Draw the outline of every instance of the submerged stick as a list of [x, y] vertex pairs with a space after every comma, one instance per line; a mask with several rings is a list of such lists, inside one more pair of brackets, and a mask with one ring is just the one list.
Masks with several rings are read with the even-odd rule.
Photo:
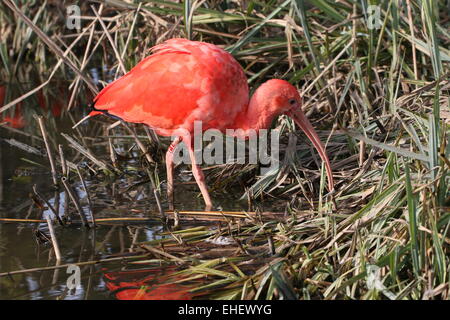
[[91, 221], [94, 227], [95, 225], [95, 219], [92, 205], [91, 200], [87, 186], [81, 173], [78, 166], [77, 167], [76, 169], [83, 187], [86, 194], [88, 204], [90, 211], [91, 217]]
[[60, 218], [58, 213], [54, 207], [48, 202], [46, 198], [41, 195], [37, 190], [37, 188], [36, 184], [34, 184], [32, 189], [36, 196], [47, 205], [47, 206], [53, 213], [57, 219], [60, 225], [63, 226], [64, 224], [64, 223], [61, 218]]
[[60, 159], [62, 170], [62, 174], [63, 176], [67, 176], [67, 165], [63, 151], [63, 147], [60, 143], [58, 146], [58, 148]]
[[110, 158], [112, 162], [114, 168], [118, 168], [117, 156], [116, 155], [114, 147], [112, 142], [112, 138], [108, 138], [108, 142], [109, 148]]
[[85, 227], [89, 227], [89, 224], [85, 215], [84, 211], [83, 211], [79, 202], [70, 185], [68, 184], [66, 176], [65, 178], [64, 176], [61, 180], [68, 194], [75, 206]]
[[43, 117], [41, 116], [37, 116], [36, 118], [38, 121], [39, 125], [44, 141], [51, 168], [51, 172], [54, 185], [58, 186], [57, 174], [55, 162], [51, 148], [48, 140], [47, 133], [44, 123]]
[[49, 216], [47, 214], [46, 219], [51, 237], [51, 239], [57, 262], [61, 261], [61, 255], [59, 247], [55, 234], [53, 227], [52, 222]]

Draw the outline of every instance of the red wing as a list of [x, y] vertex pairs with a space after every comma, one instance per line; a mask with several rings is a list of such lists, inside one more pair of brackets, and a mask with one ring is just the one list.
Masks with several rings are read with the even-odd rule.
[[211, 127], [219, 128], [225, 124], [221, 119], [229, 122], [233, 120], [236, 115], [248, 102], [248, 89], [246, 79], [241, 67], [228, 53], [210, 44], [189, 41], [184, 39], [173, 39], [153, 48], [154, 54], [144, 59], [128, 73], [103, 89], [95, 99], [95, 108], [99, 110], [107, 110], [109, 114], [119, 117], [128, 122], [144, 123], [156, 129], [174, 130], [180, 127], [189, 128], [195, 120], [201, 120], [205, 122], [204, 129]]
[[174, 53], [167, 53], [148, 57], [141, 62], [129, 73], [107, 86], [99, 95], [95, 102], [95, 109], [106, 110], [111, 114], [119, 117], [128, 122], [144, 122], [156, 128], [170, 129], [181, 125], [186, 117], [196, 108], [196, 102], [201, 96], [201, 92], [195, 85], [188, 89], [186, 84], [196, 83], [195, 74], [189, 68], [187, 63], [194, 58], [188, 54]]

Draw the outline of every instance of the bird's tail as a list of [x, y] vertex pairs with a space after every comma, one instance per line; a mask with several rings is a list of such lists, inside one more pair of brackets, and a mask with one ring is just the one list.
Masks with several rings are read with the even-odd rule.
[[84, 122], [88, 119], [92, 117], [103, 113], [102, 111], [95, 108], [95, 102], [93, 102], [87, 107], [91, 110], [90, 113], [86, 116], [84, 117], [71, 128], [73, 129], [75, 128]]

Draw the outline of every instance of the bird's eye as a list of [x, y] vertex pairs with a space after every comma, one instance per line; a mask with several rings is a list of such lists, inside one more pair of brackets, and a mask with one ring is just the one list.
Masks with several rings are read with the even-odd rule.
[[294, 99], [290, 99], [289, 102], [290, 105], [294, 105], [296, 102], [296, 100]]

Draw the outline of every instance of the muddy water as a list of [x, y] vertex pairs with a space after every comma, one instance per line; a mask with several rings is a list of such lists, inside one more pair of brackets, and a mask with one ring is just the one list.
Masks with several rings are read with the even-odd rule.
[[[20, 218], [39, 219], [52, 214], [46, 207], [38, 209], [30, 195], [34, 183], [51, 205], [56, 206], [55, 201], [59, 203], [59, 213], [64, 216], [67, 210], [74, 212], [73, 205], [66, 200], [63, 190], [55, 191], [51, 184], [52, 180], [46, 158], [30, 154], [8, 144], [3, 140], [11, 138], [30, 144], [30, 139], [0, 128], [0, 172], [0, 218]], [[73, 282], [73, 271], [66, 267], [42, 271], [32, 271], [12, 276], [0, 276], [0, 299], [117, 299], [108, 283], [108, 276], [112, 272], [139, 269], [150, 269], [155, 266], [135, 266], [118, 262], [113, 262], [82, 266], [80, 270], [80, 283], [76, 289], [69, 290]], [[160, 238], [164, 227], [156, 220], [143, 224], [131, 224], [102, 225], [92, 229], [86, 229], [78, 225], [65, 227], [54, 225], [62, 256], [61, 265], [117, 257], [131, 252], [133, 242], [149, 241]], [[42, 238], [49, 233], [45, 223], [0, 223], [0, 273], [35, 268], [55, 266], [55, 259], [52, 253], [50, 242]], [[93, 206], [96, 217], [115, 217], [146, 216], [146, 210], [156, 210], [153, 199], [137, 193], [134, 198], [126, 197], [120, 191], [133, 182], [128, 179], [106, 180], [101, 181], [87, 179], [88, 188], [94, 193]], [[203, 204], [195, 185], [177, 186], [176, 205], [178, 209], [201, 210]], [[214, 195], [215, 202], [225, 210], [245, 209], [245, 204], [237, 201], [239, 193], [218, 198]], [[86, 213], [90, 211], [85, 200], [86, 196], [81, 185], [73, 184]], [[136, 209], [133, 213], [131, 208]]]

